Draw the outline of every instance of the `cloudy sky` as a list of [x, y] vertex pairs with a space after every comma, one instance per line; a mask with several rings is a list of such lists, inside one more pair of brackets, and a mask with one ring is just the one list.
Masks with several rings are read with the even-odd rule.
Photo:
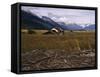
[[33, 13], [37, 15], [41, 18], [42, 16], [46, 16], [51, 18], [52, 19], [57, 22], [65, 22], [66, 24], [70, 23], [83, 24], [95, 24], [95, 11], [93, 10], [87, 10], [73, 9], [67, 9], [57, 8], [53, 8], [39, 7], [31, 7], [29, 6], [25, 7], [27, 6], [22, 6], [21, 9], [22, 10], [32, 13]]

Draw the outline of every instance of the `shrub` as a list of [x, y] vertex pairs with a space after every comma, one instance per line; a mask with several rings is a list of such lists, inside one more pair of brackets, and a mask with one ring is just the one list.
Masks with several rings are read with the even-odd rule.
[[36, 34], [36, 32], [32, 30], [28, 30], [28, 34]]

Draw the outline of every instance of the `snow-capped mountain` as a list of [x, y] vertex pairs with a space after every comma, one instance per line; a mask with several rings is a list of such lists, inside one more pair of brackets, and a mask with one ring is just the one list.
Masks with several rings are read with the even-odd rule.
[[95, 24], [91, 24], [87, 26], [83, 29], [88, 30], [95, 30]]
[[22, 19], [21, 17], [22, 25], [21, 27], [23, 28], [27, 28], [31, 29], [29, 28], [36, 29], [45, 29], [49, 30], [53, 28], [54, 27], [59, 27], [63, 29], [64, 30], [95, 30], [95, 24], [81, 24], [71, 23], [65, 24], [67, 23], [60, 21], [62, 22], [57, 22], [52, 19], [52, 18], [45, 16], [41, 16], [41, 17], [35, 14], [28, 11], [21, 10], [21, 15]]

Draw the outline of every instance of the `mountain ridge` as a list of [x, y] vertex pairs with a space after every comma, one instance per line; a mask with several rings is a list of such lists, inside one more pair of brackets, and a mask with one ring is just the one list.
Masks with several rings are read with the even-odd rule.
[[50, 18], [46, 16], [42, 16], [42, 18], [41, 18], [36, 15], [29, 12], [28, 12], [21, 10], [21, 15], [22, 27], [21, 25], [22, 28], [33, 29], [41, 29], [46, 30], [44, 29], [49, 30], [55, 27], [59, 27], [63, 29], [64, 30], [95, 30], [95, 24], [91, 24], [87, 26], [84, 26], [84, 29], [83, 27], [79, 25], [74, 23], [70, 24], [66, 24], [63, 22], [56, 22]]

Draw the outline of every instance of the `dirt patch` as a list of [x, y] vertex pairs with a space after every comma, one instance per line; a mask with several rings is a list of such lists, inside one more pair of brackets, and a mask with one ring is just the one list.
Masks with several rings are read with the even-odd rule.
[[22, 68], [20, 69], [25, 70], [37, 70], [50, 69], [54, 69], [69, 68], [73, 68], [88, 67], [93, 67], [95, 64], [95, 50], [84, 50], [80, 51], [76, 52], [78, 51], [72, 53], [71, 51], [71, 53], [65, 50], [57, 49], [48, 49], [50, 50], [44, 49], [35, 49], [29, 52], [23, 53], [20, 55], [22, 56], [21, 58], [22, 66], [21, 66]]

